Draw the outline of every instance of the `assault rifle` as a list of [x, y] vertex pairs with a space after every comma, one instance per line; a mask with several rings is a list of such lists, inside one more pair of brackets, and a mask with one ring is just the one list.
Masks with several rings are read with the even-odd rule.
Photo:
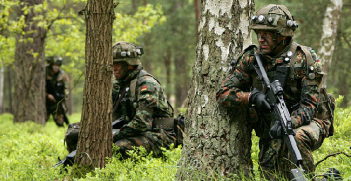
[[[46, 90], [48, 94], [52, 94], [56, 100], [57, 106], [56, 111], [60, 111], [59, 110], [63, 113], [63, 117], [64, 121], [68, 126], [69, 122], [69, 121], [67, 117], [64, 109], [62, 105], [62, 101], [64, 100], [65, 96], [64, 92], [63, 94], [58, 93], [58, 92], [55, 88], [53, 84], [52, 80], [47, 80], [46, 83]], [[65, 86], [60, 84], [60, 85], [57, 86], [60, 87]], [[63, 90], [65, 88], [59, 88]]]
[[[256, 71], [263, 84], [265, 93], [271, 104], [271, 108], [270, 115], [275, 121], [279, 121], [282, 127], [283, 134], [282, 136], [291, 156], [293, 163], [299, 168], [291, 169], [292, 176], [292, 180], [301, 181], [307, 181], [303, 173], [302, 164], [302, 157], [295, 140], [294, 137], [295, 134], [292, 127], [291, 117], [288, 109], [284, 101], [283, 96], [283, 89], [280, 80], [275, 80], [271, 83], [263, 66], [260, 58], [258, 53], [255, 53], [255, 57], [256, 59], [257, 65], [253, 65]], [[284, 82], [286, 80], [281, 80]]]

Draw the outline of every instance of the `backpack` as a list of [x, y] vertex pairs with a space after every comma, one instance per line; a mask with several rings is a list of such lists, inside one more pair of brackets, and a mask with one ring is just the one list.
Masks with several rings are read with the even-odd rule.
[[[316, 121], [320, 123], [321, 125], [325, 126], [329, 125], [329, 129], [325, 129], [326, 131], [326, 137], [333, 136], [334, 132], [333, 121], [334, 123], [334, 121], [335, 99], [333, 95], [327, 92], [326, 88], [320, 88], [320, 95], [319, 93], [320, 98], [317, 104], [317, 111], [315, 117]], [[312, 49], [309, 47], [303, 46], [296, 43], [292, 43], [292, 49], [293, 55], [291, 59], [290, 66], [294, 67], [294, 66], [296, 59], [296, 54], [295, 52], [297, 48], [299, 48], [305, 53], [307, 61], [307, 66], [313, 66], [315, 62], [313, 58], [311, 53]], [[291, 71], [290, 74], [290, 78], [293, 78], [293, 71]], [[315, 80], [313, 80], [309, 83], [316, 84]], [[291, 90], [294, 92], [294, 89]]]
[[327, 92], [325, 88], [321, 88], [320, 91], [320, 97], [319, 101], [317, 105], [317, 109], [316, 118], [319, 120], [324, 122], [324, 124], [328, 124], [328, 120], [330, 125], [329, 130], [327, 132], [326, 136], [329, 137], [329, 136], [333, 136], [334, 132], [334, 126], [333, 128], [334, 119], [335, 101], [335, 99], [333, 95]]
[[64, 143], [67, 145], [67, 149], [69, 153], [70, 153], [75, 150], [76, 150], [77, 145], [78, 141], [78, 136], [80, 128], [80, 122], [76, 122], [76, 123], [69, 124], [67, 131], [65, 135]]

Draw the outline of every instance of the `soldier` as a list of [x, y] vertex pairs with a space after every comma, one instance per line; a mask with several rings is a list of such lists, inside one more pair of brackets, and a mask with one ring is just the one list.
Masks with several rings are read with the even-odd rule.
[[[161, 86], [159, 82], [156, 78], [144, 71], [140, 61], [140, 56], [144, 53], [142, 48], [134, 45], [128, 42], [121, 41], [113, 44], [113, 66], [114, 70], [113, 85], [113, 121], [113, 143], [121, 149], [119, 151], [123, 157], [127, 157], [126, 151], [141, 146], [145, 148], [147, 152], [153, 152], [153, 155], [157, 157], [162, 155], [161, 147], [169, 148], [172, 143], [175, 143], [175, 139], [173, 109], [168, 102]], [[70, 152], [76, 149], [77, 139], [78, 132], [71, 129], [66, 134], [66, 139], [68, 151]], [[78, 128], [80, 126], [74, 125]]]
[[65, 97], [68, 93], [68, 90], [66, 82], [68, 81], [68, 77], [65, 72], [65, 71], [61, 69], [62, 61], [62, 57], [52, 56], [47, 58], [47, 63], [49, 64], [46, 68], [46, 112], [47, 110], [46, 122], [52, 113], [55, 122], [59, 127], [63, 127], [64, 123], [69, 124], [68, 120], [65, 113], [67, 109], [65, 105]]
[[324, 138], [328, 136], [331, 123], [329, 119], [323, 120], [315, 118], [320, 92], [319, 85], [324, 74], [321, 68], [321, 65], [314, 50], [310, 48], [298, 44], [293, 41], [294, 32], [298, 25], [294, 20], [289, 11], [284, 5], [280, 5], [270, 4], [257, 11], [250, 21], [250, 29], [255, 31], [259, 45], [252, 45], [245, 49], [238, 59], [229, 76], [222, 82], [220, 90], [217, 93], [217, 100], [222, 107], [232, 109], [247, 106], [250, 111], [250, 119], [259, 139], [259, 163], [261, 170], [261, 176], [270, 180], [275, 180], [279, 177], [288, 178], [289, 172], [292, 167], [297, 168], [292, 165], [289, 157], [287, 148], [283, 140], [271, 135], [270, 130], [277, 133], [282, 128], [280, 124], [273, 128], [272, 127], [276, 122], [270, 118], [269, 110], [271, 109], [269, 101], [263, 91], [262, 83], [257, 74], [254, 67], [256, 63], [254, 53], [258, 53], [270, 80], [275, 79], [274, 75], [278, 74], [276, 70], [277, 65], [286, 65], [291, 67], [287, 75], [289, 76], [283, 88], [284, 92], [284, 100], [290, 113], [293, 126], [296, 132], [295, 139], [302, 156], [303, 162], [302, 166], [308, 176], [312, 177], [315, 170], [314, 162], [312, 152], [321, 146]]

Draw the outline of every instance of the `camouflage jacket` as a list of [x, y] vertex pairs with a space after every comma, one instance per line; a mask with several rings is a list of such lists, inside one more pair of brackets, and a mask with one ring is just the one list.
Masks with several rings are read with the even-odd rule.
[[[52, 84], [55, 89], [57, 93], [62, 94], [68, 95], [69, 92], [67, 84], [68, 78], [67, 73], [66, 75], [65, 71], [60, 68], [58, 72], [56, 74], [52, 75], [50, 73], [50, 68], [48, 65], [46, 68], [46, 83], [48, 84]], [[46, 91], [47, 94], [53, 94], [51, 93], [50, 93]]]
[[[115, 104], [117, 100], [123, 89], [127, 89], [126, 93], [124, 97], [116, 110], [113, 114], [113, 121], [123, 116], [125, 124], [121, 128], [117, 137], [113, 139], [121, 139], [127, 137], [137, 136], [144, 132], [150, 131], [156, 134], [160, 132], [160, 129], [153, 128], [153, 121], [155, 118], [166, 117], [172, 117], [173, 113], [168, 105], [166, 97], [162, 88], [159, 82], [153, 77], [149, 74], [146, 73], [146, 71], [142, 70], [142, 66], [140, 65], [130, 73], [126, 79], [122, 81], [113, 80], [113, 103]], [[133, 97], [131, 92], [132, 88], [130, 88], [132, 80], [134, 80], [137, 79], [135, 90], [135, 97]], [[174, 134], [173, 130], [167, 130], [167, 134]]]
[[[293, 67], [292, 77], [288, 78], [287, 82], [283, 88], [284, 92], [284, 99], [291, 115], [292, 121], [294, 128], [301, 127], [304, 119], [312, 119], [307, 116], [305, 111], [310, 111], [314, 116], [317, 110], [316, 106], [319, 98], [319, 85], [324, 74], [321, 68], [321, 65], [314, 50], [310, 49], [314, 63], [311, 68], [307, 66], [307, 59], [305, 54], [300, 48], [296, 48], [296, 61]], [[244, 51], [244, 52], [237, 62], [231, 74], [226, 77], [222, 83], [220, 89], [217, 93], [217, 99], [220, 105], [226, 108], [236, 108], [244, 106], [249, 107], [249, 95], [253, 88], [261, 90], [263, 89], [262, 84], [253, 66], [255, 59], [254, 52], [260, 53], [260, 50], [255, 47], [257, 46], [251, 46]], [[260, 57], [271, 82], [277, 65], [282, 65], [285, 57], [281, 56], [274, 58], [260, 54]], [[256, 130], [257, 135], [265, 138], [269, 138], [269, 129], [275, 122], [269, 119], [270, 117], [269, 113], [258, 113], [261, 114], [260, 119], [264, 119], [259, 122], [257, 126], [259, 130]], [[255, 109], [250, 109], [250, 113], [255, 112], [250, 115], [254, 122], [258, 120]], [[290, 46], [290, 45], [285, 48], [284, 52], [288, 51]], [[310, 76], [311, 72], [315, 76]], [[279, 54], [283, 55], [284, 53]]]

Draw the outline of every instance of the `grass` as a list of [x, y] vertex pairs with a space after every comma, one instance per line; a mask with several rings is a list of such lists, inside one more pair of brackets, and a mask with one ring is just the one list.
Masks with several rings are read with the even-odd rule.
[[[150, 155], [147, 155], [143, 149], [137, 151], [142, 153], [146, 156], [138, 156], [135, 152], [131, 152], [132, 159], [128, 159], [123, 161], [115, 157], [110, 158], [108, 163], [104, 169], [95, 169], [95, 171], [86, 174], [84, 178], [71, 178], [69, 175], [71, 168], [67, 174], [59, 174], [59, 169], [52, 166], [58, 161], [57, 157], [64, 158], [68, 153], [64, 146], [63, 139], [67, 128], [58, 128], [51, 119], [45, 127], [29, 122], [18, 124], [14, 124], [12, 115], [3, 113], [0, 117], [0, 135], [1, 139], [0, 146], [0, 180], [85, 180], [160, 180], [175, 180], [175, 175], [177, 171], [177, 163], [181, 154], [181, 148], [176, 148], [169, 150], [165, 150], [165, 158], [154, 158]], [[314, 156], [315, 162], [322, 160], [328, 155], [338, 152], [343, 152], [351, 155], [350, 145], [351, 147], [351, 108], [343, 109], [338, 108], [335, 112], [335, 136], [326, 138], [321, 148], [314, 152]], [[351, 180], [351, 158], [341, 154], [329, 158], [317, 166], [317, 174], [324, 174], [329, 168], [334, 167], [338, 169], [342, 174], [344, 180]], [[259, 176], [257, 160], [258, 151], [258, 138], [253, 136], [252, 156], [256, 177], [259, 181]], [[71, 123], [80, 121], [80, 114], [74, 114], [69, 117]], [[337, 102], [342, 102], [342, 96]]]

